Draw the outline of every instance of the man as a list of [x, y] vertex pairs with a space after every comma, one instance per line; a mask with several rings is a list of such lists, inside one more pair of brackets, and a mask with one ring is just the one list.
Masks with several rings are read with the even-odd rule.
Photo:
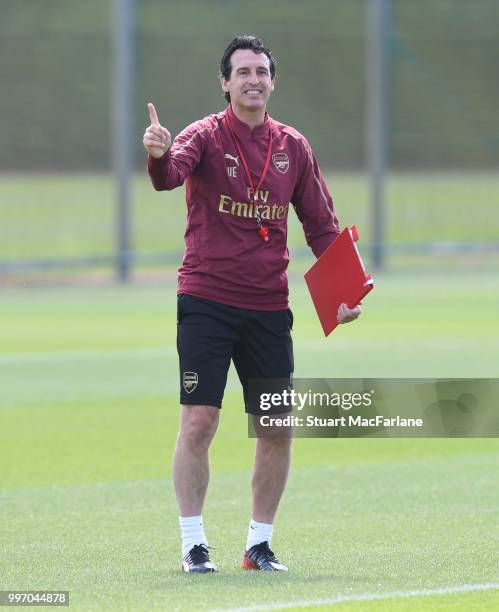
[[[247, 392], [249, 378], [273, 378], [289, 380], [293, 371], [292, 314], [288, 307], [287, 264], [287, 214], [290, 201], [303, 225], [307, 242], [318, 257], [339, 234], [339, 225], [330, 196], [310, 146], [299, 132], [268, 117], [266, 106], [275, 85], [275, 59], [259, 38], [239, 35], [228, 45], [221, 60], [220, 83], [229, 104], [223, 112], [205, 117], [184, 129], [172, 143], [169, 131], [160, 124], [154, 105], [148, 105], [151, 124], [145, 131], [143, 143], [148, 153], [148, 172], [156, 190], [170, 190], [186, 182], [186, 197], [188, 210], [184, 259], [179, 271], [177, 344], [180, 366], [181, 405], [180, 428], [174, 458], [173, 475], [180, 516], [184, 571], [200, 573], [218, 571], [211, 559], [202, 521], [202, 509], [209, 478], [208, 449], [217, 428], [228, 369], [232, 358], [243, 388], [246, 412], [255, 413]], [[242, 568], [269, 571], [287, 571], [270, 549], [274, 519], [289, 472], [291, 439], [279, 437], [257, 438], [252, 484], [253, 508]], [[348, 322], [360, 316], [360, 306], [350, 310], [344, 303], [337, 314], [339, 322]]]

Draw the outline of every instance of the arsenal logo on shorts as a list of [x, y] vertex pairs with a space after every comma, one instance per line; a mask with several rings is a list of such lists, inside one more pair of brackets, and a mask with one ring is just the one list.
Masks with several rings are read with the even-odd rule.
[[196, 388], [198, 384], [198, 374], [195, 372], [183, 372], [183, 386], [186, 392], [189, 393], [193, 392]]
[[284, 152], [273, 153], [272, 158], [275, 168], [283, 174], [286, 173], [289, 167], [289, 159], [288, 155]]

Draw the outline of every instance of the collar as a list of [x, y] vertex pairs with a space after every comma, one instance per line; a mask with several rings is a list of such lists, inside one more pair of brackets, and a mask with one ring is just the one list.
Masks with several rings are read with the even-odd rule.
[[251, 130], [250, 126], [239, 119], [232, 110], [231, 104], [229, 104], [224, 112], [229, 115], [230, 121], [236, 135], [240, 140], [255, 140], [263, 137], [267, 137], [269, 128], [271, 124], [271, 119], [267, 112], [265, 112], [264, 122]]

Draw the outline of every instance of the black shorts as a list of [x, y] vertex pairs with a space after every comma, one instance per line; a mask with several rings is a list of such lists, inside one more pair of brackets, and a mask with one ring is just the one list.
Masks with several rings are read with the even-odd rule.
[[177, 346], [180, 368], [180, 404], [191, 404], [221, 406], [231, 359], [233, 361], [242, 385], [246, 412], [255, 413], [259, 410], [250, 403], [248, 393], [248, 380], [254, 378], [290, 379], [294, 369], [293, 348], [291, 333], [293, 318], [291, 310], [265, 311], [240, 308], [180, 293], [177, 304]]

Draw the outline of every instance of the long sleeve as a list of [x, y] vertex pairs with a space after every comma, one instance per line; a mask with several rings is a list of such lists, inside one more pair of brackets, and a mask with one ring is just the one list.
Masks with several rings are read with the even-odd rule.
[[206, 129], [199, 121], [185, 128], [174, 140], [171, 147], [160, 159], [152, 158], [149, 154], [147, 163], [149, 176], [155, 189], [159, 191], [166, 190], [170, 190], [182, 185], [186, 178], [195, 170], [201, 159], [203, 151], [203, 135]]
[[308, 142], [303, 138], [302, 143], [303, 160], [301, 173], [293, 194], [292, 203], [299, 219], [303, 226], [307, 243], [311, 248], [316, 257], [319, 257], [340, 233], [339, 222], [334, 208], [333, 201], [329, 193], [315, 156]]

